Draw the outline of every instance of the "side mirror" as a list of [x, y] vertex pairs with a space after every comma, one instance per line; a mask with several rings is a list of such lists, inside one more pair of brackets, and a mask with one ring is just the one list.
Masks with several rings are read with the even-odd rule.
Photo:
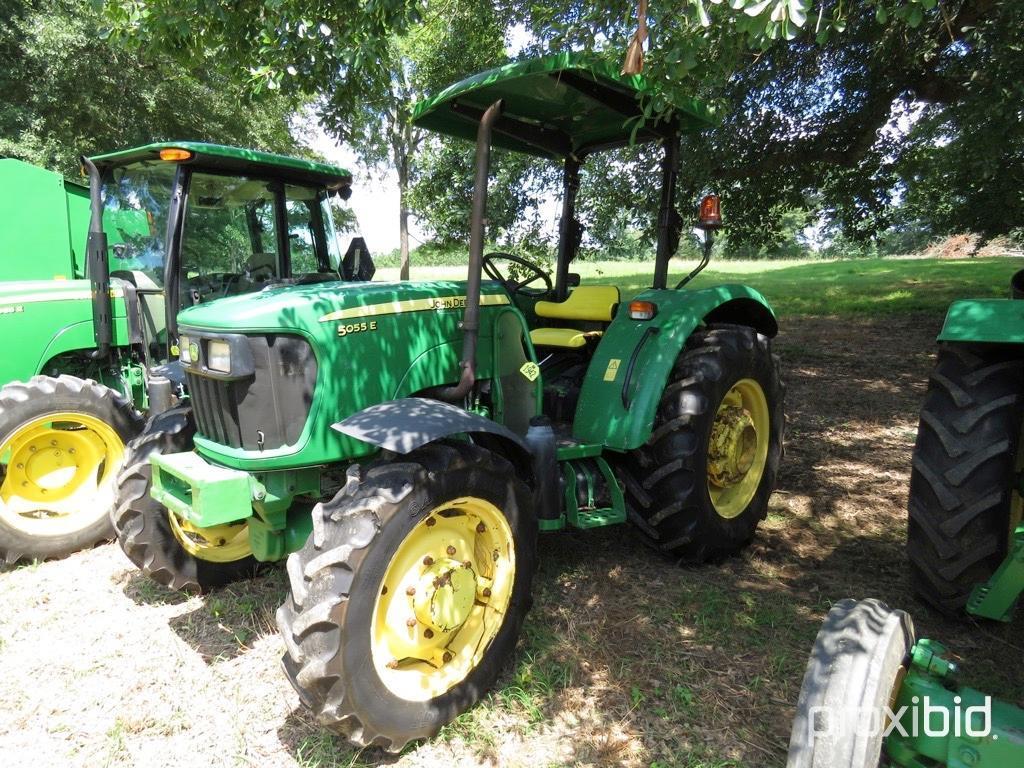
[[343, 258], [340, 271], [342, 279], [346, 281], [370, 281], [375, 273], [375, 266], [364, 239], [360, 237], [354, 237], [350, 243], [346, 253]]

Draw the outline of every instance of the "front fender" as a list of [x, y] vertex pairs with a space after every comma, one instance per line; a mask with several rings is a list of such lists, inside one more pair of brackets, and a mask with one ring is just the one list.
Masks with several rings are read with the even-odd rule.
[[332, 425], [333, 429], [347, 436], [395, 453], [407, 454], [429, 443], [448, 437], [466, 434], [473, 435], [489, 435], [500, 444], [505, 455], [519, 471], [529, 473], [531, 465], [531, 450], [522, 438], [501, 424], [451, 404], [426, 398], [408, 397], [377, 404], [364, 409]]
[[628, 303], [624, 302], [600, 341], [585, 377], [573, 427], [574, 438], [586, 443], [599, 443], [615, 450], [631, 450], [643, 445], [651, 434], [658, 403], [676, 359], [694, 330], [706, 323], [731, 323], [751, 326], [766, 336], [775, 336], [778, 329], [774, 314], [765, 298], [755, 290], [745, 285], [731, 284], [701, 290], [683, 291], [650, 289], [637, 296], [636, 300], [650, 301], [657, 305], [657, 315], [650, 321], [632, 320], [628, 313]]
[[998, 299], [956, 300], [948, 310], [943, 327], [938, 337], [938, 341], [949, 342], [974, 342], [1024, 344], [1024, 300]]

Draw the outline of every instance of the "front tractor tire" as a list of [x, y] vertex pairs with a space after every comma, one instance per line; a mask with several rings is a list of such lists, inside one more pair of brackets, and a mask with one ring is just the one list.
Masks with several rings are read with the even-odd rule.
[[113, 390], [94, 381], [63, 375], [57, 377], [37, 376], [26, 382], [13, 382], [0, 389], [0, 562], [11, 564], [23, 558], [36, 559], [60, 557], [111, 538], [112, 532], [107, 512], [113, 499], [116, 478], [124, 460], [125, 446], [141, 429], [142, 421], [130, 402]]
[[119, 544], [130, 560], [152, 579], [170, 589], [189, 592], [202, 592], [257, 575], [260, 565], [252, 556], [248, 538], [248, 526], [243, 523], [195, 529], [151, 497], [152, 475], [150, 460], [156, 454], [176, 453], [192, 450], [196, 428], [190, 407], [177, 407], [154, 416], [146, 426], [145, 432], [129, 445], [125, 466], [118, 480], [117, 501], [110, 514]]
[[883, 758], [886, 707], [892, 708], [906, 671], [906, 666], [915, 642], [913, 622], [908, 614], [875, 599], [860, 600], [844, 599], [833, 605], [817, 635], [804, 676], [792, 728], [786, 768], [878, 768]]
[[909, 498], [908, 550], [912, 586], [920, 597], [947, 616], [962, 613], [974, 585], [986, 582], [1006, 556], [1012, 530], [1020, 518], [1020, 495], [1014, 490], [1021, 468], [1018, 448], [1024, 415], [1024, 364], [1019, 351], [996, 345], [942, 344], [922, 408], [913, 458]]
[[468, 443], [433, 443], [405, 456], [372, 465], [364, 472], [356, 465], [350, 469], [346, 486], [330, 501], [314, 507], [313, 532], [305, 546], [287, 559], [291, 595], [276, 615], [287, 649], [282, 661], [287, 677], [320, 722], [360, 746], [377, 746], [396, 753], [412, 740], [430, 737], [477, 701], [490, 688], [513, 651], [531, 600], [531, 583], [536, 564], [537, 525], [529, 492], [509, 463], [496, 454]]
[[620, 466], [627, 493], [629, 516], [650, 544], [667, 555], [687, 563], [700, 563], [733, 555], [749, 544], [767, 511], [783, 449], [784, 415], [784, 387], [780, 379], [778, 359], [772, 354], [769, 339], [750, 327], [718, 325], [695, 331], [676, 360], [657, 408], [652, 434], [645, 445], [627, 455]]

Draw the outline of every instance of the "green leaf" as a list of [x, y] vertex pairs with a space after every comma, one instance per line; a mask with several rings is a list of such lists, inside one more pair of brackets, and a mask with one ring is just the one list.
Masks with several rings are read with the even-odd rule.
[[743, 10], [745, 14], [752, 17], [760, 15], [772, 2], [772, 0], [759, 0], [752, 5], [744, 7]]
[[915, 5], [911, 10], [908, 16], [908, 25], [912, 28], [917, 28], [923, 19], [923, 11]]
[[875, 13], [876, 21], [880, 24], [885, 24], [888, 19], [888, 13], [883, 6], [879, 5], [876, 10], [876, 15]]
[[702, 26], [706, 28], [711, 25], [711, 20], [703, 3], [703, 0], [696, 0], [696, 6], [699, 19]]
[[806, 0], [788, 0], [788, 9], [790, 21], [798, 27], [803, 27], [806, 22], [807, 14], [807, 4]]

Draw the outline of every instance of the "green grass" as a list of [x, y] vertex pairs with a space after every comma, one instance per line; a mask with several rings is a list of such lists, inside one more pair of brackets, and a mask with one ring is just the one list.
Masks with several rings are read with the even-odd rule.
[[[983, 298], [1007, 296], [1010, 276], [1024, 264], [1019, 258], [1000, 258], [957, 260], [916, 259], [874, 259], [831, 261], [726, 261], [714, 263], [693, 281], [692, 286], [698, 288], [724, 283], [747, 283], [762, 292], [779, 315], [864, 315], [944, 312], [953, 299], [966, 297]], [[624, 299], [631, 297], [650, 284], [652, 265], [632, 262], [606, 262], [592, 261], [573, 264], [585, 284], [612, 284], [620, 287]], [[413, 279], [465, 279], [465, 266], [413, 266]], [[673, 285], [694, 266], [673, 260], [668, 284]], [[397, 279], [397, 269], [379, 269], [377, 279]]]

